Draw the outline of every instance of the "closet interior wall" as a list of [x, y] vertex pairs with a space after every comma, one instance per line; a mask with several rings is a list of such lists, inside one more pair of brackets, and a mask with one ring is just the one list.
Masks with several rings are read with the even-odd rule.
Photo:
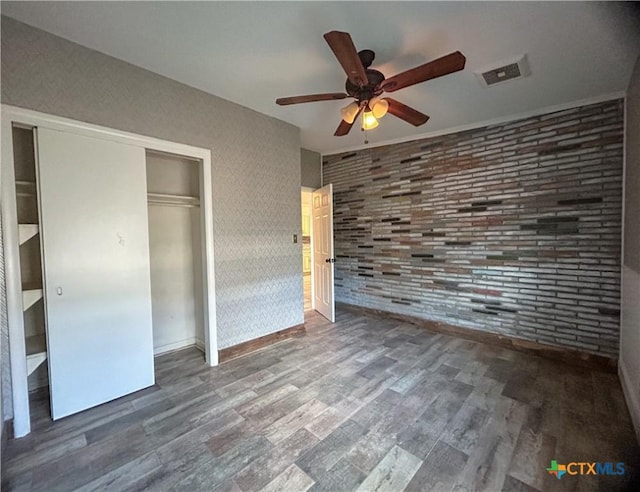
[[146, 158], [150, 259], [154, 353], [157, 355], [192, 345], [204, 348], [204, 326], [203, 281], [201, 236], [200, 184], [199, 162], [184, 157], [147, 151]]

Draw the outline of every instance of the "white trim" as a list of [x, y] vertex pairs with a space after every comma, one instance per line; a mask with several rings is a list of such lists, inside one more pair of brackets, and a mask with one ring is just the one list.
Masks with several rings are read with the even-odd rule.
[[216, 319], [214, 254], [213, 215], [212, 186], [212, 176], [210, 151], [206, 150], [207, 154], [203, 160], [200, 169], [200, 217], [204, 233], [201, 240], [202, 244], [203, 289], [204, 327], [204, 347], [206, 361], [209, 366], [218, 366], [217, 323]]
[[512, 115], [500, 117], [496, 118], [431, 132], [372, 143], [365, 145], [359, 145], [325, 153], [321, 153], [321, 158], [342, 153], [368, 149], [429, 138], [461, 132], [498, 124], [502, 124], [518, 120], [579, 107], [622, 98], [625, 98], [625, 90], [613, 93], [557, 105], [545, 107]]
[[10, 350], [10, 360], [12, 384], [13, 420], [14, 436], [19, 437], [29, 434], [30, 430], [26, 349], [22, 303], [21, 273], [19, 255], [19, 236], [17, 220], [17, 210], [13, 156], [13, 143], [11, 123], [5, 121], [3, 112], [2, 117], [1, 137], [2, 149], [0, 167], [0, 184], [1, 188], [0, 205], [2, 212], [5, 278], [7, 305], [7, 315]]
[[[313, 202], [312, 205], [311, 230], [311, 243], [310, 241], [311, 254], [311, 310], [315, 311], [315, 287], [314, 275], [315, 268], [314, 257], [313, 236], [314, 238], [313, 225]], [[323, 161], [323, 156], [324, 155], [320, 154], [320, 174], [321, 172], [320, 181], [320, 188], [324, 187], [324, 177], [323, 170], [324, 166]], [[335, 296], [334, 298], [334, 305], [335, 303]], [[334, 288], [335, 290], [335, 283]]]
[[154, 347], [154, 356], [158, 356], [164, 354], [182, 349], [186, 347], [191, 346], [197, 345], [196, 337], [193, 337], [182, 340], [166, 344], [160, 346]]
[[163, 140], [152, 137], [130, 133], [54, 115], [3, 104], [1, 107], [3, 118], [8, 117], [14, 121], [18, 121], [28, 126], [44, 126], [51, 129], [102, 139], [125, 144], [141, 146], [152, 150], [201, 159], [211, 155], [210, 150], [179, 143]]
[[634, 391], [631, 380], [628, 374], [624, 360], [620, 357], [619, 362], [618, 372], [625, 399], [627, 403], [636, 434], [637, 441], [640, 443], [640, 397], [636, 391]]
[[14, 414], [14, 436], [21, 437], [30, 432], [26, 355], [22, 311], [22, 301], [16, 204], [12, 136], [12, 123], [16, 122], [27, 127], [42, 127], [146, 148], [157, 151], [195, 158], [200, 162], [200, 179], [203, 267], [204, 321], [206, 362], [211, 366], [218, 365], [214, 259], [211, 159], [211, 150], [121, 131], [39, 112], [7, 105], [1, 105], [1, 140], [2, 144], [1, 163], [1, 195], [0, 200], [2, 211], [8, 315]]
[[[315, 233], [314, 228], [313, 205], [313, 191], [317, 191], [312, 189], [311, 196], [311, 203], [310, 238], [311, 267], [311, 310], [316, 311], [315, 294], [315, 264], [314, 241]], [[303, 301], [303, 319], [304, 317], [304, 299]], [[321, 176], [321, 183], [322, 181], [322, 174]], [[303, 280], [304, 283], [304, 277]]]

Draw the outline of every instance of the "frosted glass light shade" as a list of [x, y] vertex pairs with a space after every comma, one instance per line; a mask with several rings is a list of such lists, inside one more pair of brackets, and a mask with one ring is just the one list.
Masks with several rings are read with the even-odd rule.
[[365, 130], [370, 130], [376, 128], [379, 124], [376, 118], [372, 112], [370, 111], [365, 111], [363, 114], [363, 121], [362, 128]]
[[371, 106], [372, 112], [375, 118], [382, 118], [387, 113], [389, 106], [389, 102], [384, 99], [379, 99]]
[[345, 122], [352, 125], [358, 113], [359, 106], [355, 101], [340, 109], [342, 118]]

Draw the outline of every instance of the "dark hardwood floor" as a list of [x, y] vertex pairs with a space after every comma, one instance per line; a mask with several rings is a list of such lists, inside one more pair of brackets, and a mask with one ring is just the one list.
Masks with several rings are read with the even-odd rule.
[[[49, 420], [46, 398], [34, 402], [33, 432], [28, 437], [9, 442], [2, 480], [4, 490], [70, 490], [301, 491], [306, 490], [467, 491], [633, 490], [639, 453], [617, 375], [573, 367], [534, 356], [432, 333], [411, 325], [340, 310], [334, 326], [314, 313], [307, 313], [307, 334], [212, 368], [205, 367], [201, 353], [192, 348], [156, 359], [157, 384], [151, 388], [54, 423]], [[626, 473], [621, 476], [594, 475], [553, 477], [546, 471], [553, 459], [562, 462], [624, 462]]]

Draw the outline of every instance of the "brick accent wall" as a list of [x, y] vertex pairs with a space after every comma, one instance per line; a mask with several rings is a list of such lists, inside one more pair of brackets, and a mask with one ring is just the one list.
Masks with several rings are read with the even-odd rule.
[[336, 268], [336, 301], [423, 318], [607, 356], [618, 356], [619, 327], [622, 172], [623, 164], [623, 100], [615, 100], [449, 135], [323, 157], [323, 183], [334, 185], [334, 224]]

